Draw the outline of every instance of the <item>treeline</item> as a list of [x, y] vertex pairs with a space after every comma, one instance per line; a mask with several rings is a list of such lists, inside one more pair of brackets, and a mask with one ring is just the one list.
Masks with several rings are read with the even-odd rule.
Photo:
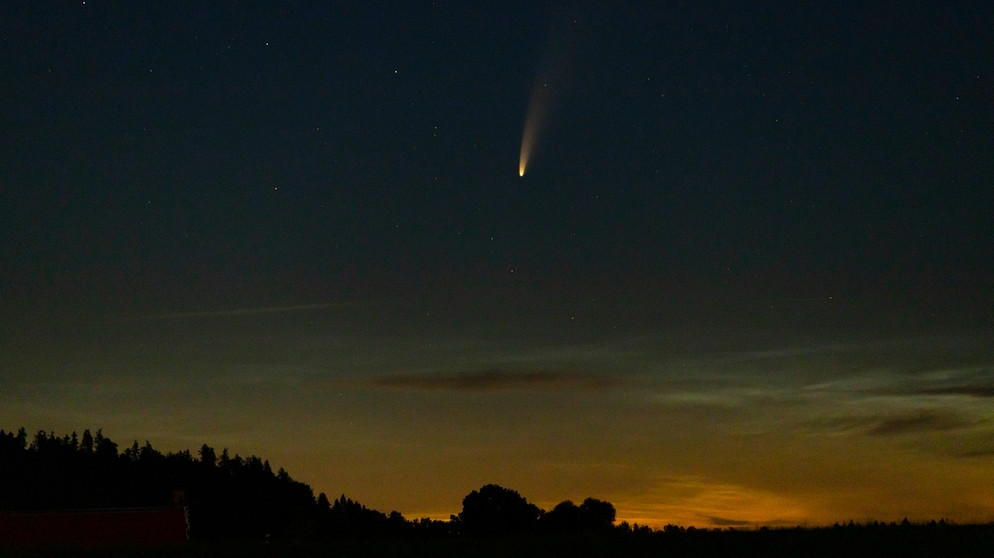
[[123, 449], [99, 430], [60, 436], [40, 431], [29, 438], [22, 427], [16, 434], [0, 430], [0, 511], [42, 511], [105, 508], [156, 507], [174, 505], [188, 505], [191, 538], [201, 540], [299, 536], [306, 534], [315, 513], [316, 503], [310, 486], [293, 480], [283, 468], [274, 472], [268, 461], [255, 457], [230, 456], [225, 449], [219, 454], [205, 443], [196, 457], [188, 451], [163, 454], [146, 441], [142, 446], [137, 441]]
[[136, 507], [187, 506], [192, 541], [221, 542], [283, 541], [300, 545], [300, 556], [330, 554], [382, 556], [589, 556], [677, 555], [681, 556], [988, 556], [994, 535], [993, 525], [953, 525], [945, 522], [845, 524], [813, 529], [701, 529], [669, 525], [659, 530], [616, 522], [615, 508], [611, 503], [589, 498], [578, 504], [565, 500], [546, 512], [513, 490], [489, 483], [463, 498], [461, 512], [444, 521], [428, 519], [408, 520], [396, 511], [384, 514], [342, 495], [333, 501], [295, 480], [283, 469], [273, 470], [268, 461], [255, 456], [244, 457], [203, 445], [195, 455], [188, 451], [164, 453], [136, 441], [123, 449], [100, 431], [60, 436], [40, 431], [29, 437], [23, 428], [15, 433], [0, 430], [0, 512]]
[[41, 431], [29, 436], [23, 427], [15, 433], [0, 430], [0, 512], [10, 512], [153, 507], [180, 505], [188, 507], [191, 540], [322, 540], [345, 538], [489, 536], [544, 533], [558, 534], [614, 530], [615, 510], [612, 504], [590, 498], [578, 505], [566, 500], [547, 512], [524, 499], [517, 491], [490, 484], [464, 497], [462, 512], [446, 521], [427, 519], [408, 520], [395, 510], [387, 514], [371, 509], [343, 495], [332, 501], [323, 493], [315, 497], [310, 486], [292, 479], [283, 468], [274, 471], [269, 462], [256, 456], [242, 457], [204, 444], [195, 455], [187, 450], [164, 454], [148, 443], [135, 442], [123, 449], [99, 430], [63, 435]]

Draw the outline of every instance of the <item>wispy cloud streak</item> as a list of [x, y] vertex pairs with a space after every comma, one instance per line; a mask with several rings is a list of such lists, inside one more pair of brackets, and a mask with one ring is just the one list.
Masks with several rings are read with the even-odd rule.
[[820, 426], [839, 431], [863, 431], [866, 435], [878, 437], [897, 436], [908, 434], [919, 434], [931, 432], [945, 432], [965, 429], [973, 426], [974, 422], [961, 414], [954, 412], [935, 409], [919, 409], [901, 413], [873, 414], [862, 416], [841, 417], [830, 421], [820, 421]]
[[333, 308], [357, 306], [357, 303], [335, 302], [333, 303], [326, 303], [280, 306], [218, 310], [182, 312], [157, 314], [144, 317], [150, 320], [160, 320], [205, 317], [246, 316], [266, 314], [285, 313]]
[[435, 373], [417, 373], [382, 376], [374, 379], [373, 383], [379, 387], [392, 388], [409, 388], [427, 390], [476, 392], [485, 392], [515, 390], [536, 390], [570, 388], [592, 390], [612, 387], [620, 383], [620, 379], [599, 376], [583, 372], [546, 370], [511, 370], [494, 369], [488, 370], [441, 374]]

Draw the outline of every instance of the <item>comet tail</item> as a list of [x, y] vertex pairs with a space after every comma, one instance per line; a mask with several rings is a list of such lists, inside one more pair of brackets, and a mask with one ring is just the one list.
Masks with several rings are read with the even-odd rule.
[[548, 109], [549, 86], [545, 83], [539, 83], [533, 88], [528, 107], [523, 129], [519, 159], [519, 176], [524, 176], [530, 159], [535, 149], [535, 145]]

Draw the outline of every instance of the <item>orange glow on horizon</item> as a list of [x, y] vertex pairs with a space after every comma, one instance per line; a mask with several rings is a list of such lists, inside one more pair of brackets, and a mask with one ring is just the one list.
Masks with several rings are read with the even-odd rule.
[[632, 500], [615, 502], [618, 523], [625, 521], [632, 525], [648, 526], [655, 529], [660, 529], [669, 524], [683, 527], [708, 528], [757, 528], [761, 526], [788, 526], [816, 523], [825, 519], [808, 504], [790, 496], [742, 486], [711, 481], [703, 478], [686, 477], [671, 479], [657, 488], [660, 494], [646, 494]]

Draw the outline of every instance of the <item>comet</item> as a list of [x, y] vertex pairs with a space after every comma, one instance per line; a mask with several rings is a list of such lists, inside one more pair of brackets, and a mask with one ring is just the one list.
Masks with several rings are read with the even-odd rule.
[[535, 155], [539, 141], [555, 99], [565, 87], [572, 70], [576, 38], [578, 34], [579, 20], [564, 14], [552, 28], [546, 49], [534, 84], [530, 93], [522, 134], [519, 158], [519, 177], [523, 177]]
[[523, 129], [519, 159], [519, 177], [523, 177], [527, 169], [528, 164], [535, 150], [537, 140], [547, 114], [551, 89], [547, 82], [538, 83], [533, 87], [529, 102]]

